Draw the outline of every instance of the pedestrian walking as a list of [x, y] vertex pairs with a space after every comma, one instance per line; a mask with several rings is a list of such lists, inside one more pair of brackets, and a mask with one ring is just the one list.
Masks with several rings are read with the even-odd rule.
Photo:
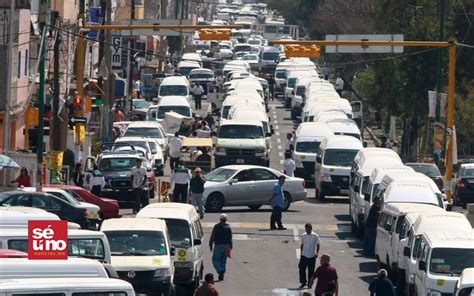
[[[320, 239], [318, 235], [314, 232], [310, 223], [305, 223], [305, 233], [302, 234], [301, 239], [301, 244], [300, 248], [301, 252], [299, 266], [298, 264], [299, 271], [300, 289], [304, 287], [312, 277], [314, 272], [315, 266], [315, 262], [319, 252], [320, 248]], [[306, 278], [306, 270], [309, 272]]]
[[381, 199], [378, 197], [376, 197], [373, 204], [370, 209], [365, 223], [364, 232], [364, 253], [366, 256], [373, 257], [375, 254], [375, 245], [377, 229], [377, 223], [381, 208]]
[[290, 152], [285, 152], [285, 160], [283, 163], [282, 168], [285, 175], [292, 177], [294, 177], [294, 172], [296, 168], [296, 165], [294, 160], [292, 159], [291, 154]]
[[17, 183], [19, 188], [22, 187], [30, 187], [31, 185], [31, 181], [28, 171], [25, 167], [22, 167], [20, 171], [20, 175], [13, 181], [16, 183]]
[[329, 69], [327, 67], [326, 63], [324, 63], [322, 68], [321, 69], [321, 73], [324, 77], [325, 80], [328, 80], [329, 74]]
[[77, 163], [75, 167], [75, 171], [73, 177], [73, 181], [75, 185], [79, 187], [83, 187], [84, 183], [84, 179], [83, 166], [81, 163]]
[[219, 294], [215, 286], [214, 285], [214, 275], [211, 273], [205, 274], [204, 281], [200, 287], [195, 290], [194, 296], [218, 296]]
[[288, 152], [292, 153], [294, 150], [294, 141], [293, 134], [292, 132], [288, 132], [286, 136], [287, 140], [285, 148], [285, 153]]
[[270, 219], [270, 229], [273, 230], [277, 229], [282, 230], [286, 229], [282, 223], [282, 210], [284, 206], [284, 196], [282, 188], [285, 182], [286, 177], [283, 175], [279, 175], [278, 182], [274, 185], [273, 190], [272, 196], [270, 200], [272, 208], [272, 213]]
[[344, 87], [344, 81], [342, 77], [338, 76], [336, 79], [336, 83], [335, 86], [336, 92], [340, 95], [338, 96], [342, 96], [342, 92]]
[[216, 224], [213, 228], [209, 242], [210, 251], [212, 252], [212, 262], [215, 269], [218, 274], [219, 281], [222, 281], [224, 279], [224, 275], [226, 271], [226, 265], [227, 259], [233, 247], [232, 238], [232, 231], [230, 225], [227, 223], [228, 217], [226, 214], [220, 214], [220, 222]]
[[215, 121], [213, 117], [211, 112], [207, 112], [207, 114], [205, 118], [204, 119], [207, 123], [208, 127], [211, 129], [213, 129], [215, 124]]
[[176, 132], [172, 138], [169, 141], [168, 145], [169, 149], [170, 165], [170, 169], [173, 171], [175, 167], [176, 167], [180, 159], [181, 155], [182, 141], [179, 137], [179, 132]]
[[184, 165], [182, 161], [179, 161], [177, 167], [173, 171], [170, 177], [170, 184], [174, 184], [173, 195], [173, 201], [176, 202], [186, 203], [188, 198], [188, 185], [191, 178], [192, 177], [190, 171]]
[[373, 280], [372, 281], [369, 286], [370, 296], [382, 295], [385, 296], [396, 296], [394, 286], [390, 279], [388, 278], [388, 274], [386, 270], [381, 268], [378, 272], [377, 277]]
[[96, 194], [94, 195], [99, 196], [101, 195], [101, 191], [104, 187], [106, 183], [105, 184], [105, 179], [101, 172], [99, 170], [97, 166], [98, 165], [94, 165], [93, 170], [90, 176], [89, 183], [90, 183], [91, 193]]
[[323, 254], [320, 258], [320, 266], [318, 267], [308, 283], [308, 288], [311, 288], [316, 278], [318, 279], [315, 290], [315, 296], [331, 296], [333, 295], [338, 296], [338, 277], [336, 268], [330, 265], [330, 254]]
[[191, 203], [195, 208], [197, 205], [200, 218], [201, 219], [205, 218], [204, 217], [203, 199], [204, 185], [207, 182], [202, 174], [202, 170], [198, 167], [194, 170], [194, 176], [191, 178], [190, 183], [190, 187]]
[[115, 107], [113, 108], [114, 118], [114, 122], [121, 122], [125, 120], [125, 117], [123, 113], [119, 107]]
[[201, 110], [201, 106], [202, 94], [204, 93], [204, 89], [203, 88], [199, 83], [195, 83], [191, 90], [192, 91], [195, 103], [195, 109], [197, 110]]
[[267, 81], [269, 86], [269, 90], [272, 102], [274, 100], [275, 86], [276, 82], [273, 76], [271, 75], [270, 75]]
[[148, 203], [148, 198], [145, 194], [145, 190], [147, 183], [147, 173], [146, 169], [142, 164], [142, 159], [136, 159], [136, 165], [132, 168], [131, 175], [132, 187], [134, 195], [134, 201], [133, 212], [134, 214], [138, 213], [141, 208], [141, 205], [146, 206]]

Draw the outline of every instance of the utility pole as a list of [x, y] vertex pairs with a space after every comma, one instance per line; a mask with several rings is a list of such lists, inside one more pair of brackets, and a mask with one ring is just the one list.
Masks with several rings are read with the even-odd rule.
[[[133, 87], [133, 70], [134, 72], [133, 61], [134, 63], [133, 56], [134, 48], [135, 44], [134, 39], [133, 32], [134, 31], [130, 30], [128, 56], [128, 65], [127, 78], [128, 86], [129, 84], [128, 90], [130, 94]], [[130, 25], [132, 25], [135, 18], [135, 0], [131, 0], [131, 6]], [[132, 104], [133, 98], [134, 97], [130, 96], [130, 105], [129, 114], [127, 111], [129, 118], [129, 120], [131, 120], [132, 114]], [[127, 110], [125, 107], [125, 111]]]
[[45, 84], [45, 61], [46, 35], [47, 31], [46, 24], [41, 24], [41, 34], [42, 34], [40, 46], [39, 59], [39, 65], [38, 69], [39, 73], [39, 84], [37, 96], [38, 114], [38, 120], [39, 118], [37, 133], [37, 176], [36, 191], [42, 191], [43, 181], [43, 149], [44, 127], [44, 106]]
[[[440, 95], [442, 91], [442, 59], [444, 50], [438, 49], [437, 55], [437, 59], [436, 82], [437, 97], [436, 110], [436, 121], [439, 122], [440, 120]], [[437, 10], [439, 18], [439, 36], [438, 40], [440, 41], [444, 40], [444, 35], [445, 5], [445, 0], [438, 0], [437, 6], [438, 4]]]
[[10, 106], [12, 90], [12, 86], [13, 64], [12, 60], [13, 58], [13, 36], [15, 5], [15, 0], [11, 0], [10, 5], [9, 22], [8, 37], [9, 35], [8, 43], [8, 47], [7, 60], [8, 64], [7, 73], [6, 89], [5, 98], [5, 108], [3, 137], [3, 154], [10, 149]]

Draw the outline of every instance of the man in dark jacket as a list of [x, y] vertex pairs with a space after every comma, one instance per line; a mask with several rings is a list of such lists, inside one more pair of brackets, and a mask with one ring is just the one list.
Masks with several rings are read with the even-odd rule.
[[378, 271], [378, 276], [371, 282], [369, 286], [370, 296], [380, 295], [389, 296], [396, 296], [396, 295], [393, 284], [387, 276], [387, 272], [384, 268]]
[[220, 222], [215, 225], [212, 232], [209, 242], [210, 251], [213, 252], [212, 258], [212, 262], [215, 269], [219, 276], [218, 277], [219, 281], [222, 281], [224, 278], [224, 274], [226, 270], [226, 264], [227, 258], [231, 251], [233, 246], [232, 241], [232, 231], [229, 224], [227, 222], [227, 214], [220, 214]]
[[212, 273], [209, 273], [205, 275], [205, 280], [201, 286], [196, 290], [194, 296], [218, 296], [219, 294], [217, 290], [214, 285], [214, 277]]
[[381, 206], [381, 198], [376, 197], [373, 204], [370, 209], [365, 225], [364, 234], [364, 252], [366, 256], [374, 256], [375, 250], [375, 244], [377, 227], [377, 223], [380, 212]]

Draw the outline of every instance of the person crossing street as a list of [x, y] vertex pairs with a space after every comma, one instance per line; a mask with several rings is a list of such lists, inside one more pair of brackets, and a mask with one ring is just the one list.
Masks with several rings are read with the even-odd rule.
[[226, 214], [220, 214], [220, 222], [216, 224], [213, 228], [209, 242], [210, 251], [212, 252], [212, 262], [215, 269], [218, 274], [219, 281], [224, 280], [224, 276], [226, 269], [227, 258], [231, 251], [233, 247], [232, 236], [232, 231], [230, 225], [227, 223], [228, 217]]
[[272, 208], [272, 213], [270, 219], [270, 229], [273, 230], [279, 229], [280, 230], [286, 230], [282, 223], [282, 210], [284, 207], [284, 199], [283, 186], [285, 182], [286, 177], [283, 175], [279, 175], [278, 182], [274, 185], [273, 190], [272, 197], [271, 195], [270, 201]]
[[196, 83], [195, 83], [191, 90], [192, 91], [195, 103], [195, 109], [197, 110], [201, 110], [201, 106], [202, 94], [204, 93], [204, 89], [203, 88], [200, 84]]
[[132, 168], [131, 174], [133, 191], [134, 193], [134, 200], [133, 213], [136, 214], [141, 209], [141, 205], [146, 206], [148, 203], [148, 197], [145, 196], [145, 188], [147, 184], [147, 173], [145, 168], [142, 164], [142, 159], [136, 159], [136, 166]]
[[176, 202], [186, 203], [188, 198], [188, 185], [191, 178], [191, 175], [189, 171], [184, 165], [182, 161], [179, 161], [177, 167], [173, 171], [170, 177], [170, 184], [174, 184], [173, 197], [173, 201]]
[[[315, 263], [320, 249], [320, 239], [318, 235], [314, 232], [310, 223], [305, 223], [305, 233], [301, 237], [301, 243], [300, 250], [301, 252], [299, 266], [298, 264], [299, 272], [300, 288], [304, 288], [313, 275], [315, 267]], [[306, 278], [306, 270], [308, 270], [308, 275]]]
[[204, 188], [204, 184], [207, 182], [202, 174], [202, 172], [201, 168], [197, 167], [194, 171], [194, 175], [191, 179], [190, 182], [190, 189], [191, 203], [195, 208], [197, 205], [200, 218], [201, 219], [205, 218], [204, 217], [203, 196]]

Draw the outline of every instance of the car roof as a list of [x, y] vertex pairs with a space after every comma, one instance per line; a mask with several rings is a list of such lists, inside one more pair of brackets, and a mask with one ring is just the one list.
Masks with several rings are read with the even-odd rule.
[[449, 231], [428, 231], [423, 233], [423, 236], [430, 245], [434, 248], [463, 248], [474, 249], [474, 231], [463, 231], [451, 230]]
[[320, 122], [301, 122], [296, 131], [296, 137], [310, 137], [315, 136], [313, 137], [327, 136], [334, 135], [333, 131], [330, 128], [326, 123]]
[[221, 127], [227, 125], [242, 125], [263, 126], [261, 121], [255, 120], [241, 120], [229, 119], [231, 120], [226, 120], [220, 123], [220, 125]]
[[269, 119], [267, 115], [264, 111], [250, 107], [248, 108], [240, 107], [242, 108], [237, 109], [235, 113], [233, 115], [233, 119], [238, 120], [257, 120], [269, 122]]
[[398, 165], [403, 166], [401, 160], [393, 157], [388, 157], [385, 155], [375, 155], [371, 157], [366, 159], [359, 168], [363, 173], [365, 176], [366, 174], [370, 176], [375, 168], [382, 168], [392, 166], [396, 166]]
[[186, 96], [165, 96], [163, 97], [162, 97], [158, 105], [157, 104], [158, 107], [165, 106], [190, 106], [188, 99]]
[[190, 74], [195, 73], [200, 73], [204, 72], [213, 74], [213, 71], [209, 69], [205, 68], [199, 68], [197, 69], [193, 69], [189, 72]]
[[166, 225], [163, 220], [151, 219], [140, 217], [139, 218], [138, 214], [136, 218], [116, 218], [104, 220], [101, 226], [101, 231], [110, 231], [131, 230], [156, 230], [163, 231], [166, 229]]
[[99, 288], [103, 291], [110, 289], [132, 289], [131, 284], [123, 280], [112, 278], [84, 278], [62, 277], [58, 277], [54, 278], [34, 278], [12, 279], [0, 279], [0, 291], [8, 291], [12, 289], [19, 292], [24, 291], [28, 291], [33, 288], [38, 291], [45, 292], [51, 291], [53, 289], [70, 289], [74, 288], [79, 289], [78, 293], [83, 290], [88, 291]]
[[159, 128], [163, 126], [158, 122], [154, 121], [136, 121], [131, 123], [130, 123], [127, 128], [140, 127], [155, 127]]
[[367, 147], [362, 149], [361, 149], [356, 156], [355, 160], [360, 160], [363, 158], [369, 159], [373, 155], [384, 155], [382, 156], [389, 155], [398, 155], [396, 152], [391, 149], [378, 147]]
[[349, 149], [353, 148], [354, 149], [359, 149], [363, 148], [362, 143], [357, 139], [351, 136], [341, 135], [333, 135], [327, 137], [323, 140], [323, 144], [326, 149], [329, 148], [329, 149], [337, 147], [343, 147]]
[[400, 163], [401, 164], [397, 164], [382, 166], [378, 166], [374, 168], [371, 175], [371, 179], [376, 183], [380, 182], [383, 178], [386, 175], [390, 172], [397, 172], [401, 171], [406, 172], [411, 172], [415, 173], [415, 172], [412, 167], [408, 167]]
[[193, 205], [180, 203], [169, 202], [167, 203], [156, 203], [150, 204], [145, 207], [141, 209], [137, 215], [140, 218], [144, 217], [149, 218], [172, 219], [176, 219], [185, 220], [189, 222], [199, 217]]
[[474, 163], [463, 163], [465, 164], [461, 164], [461, 168], [474, 168]]
[[38, 208], [18, 206], [14, 206], [10, 207], [0, 207], [0, 228], [15, 228], [20, 226], [22, 227], [26, 226], [29, 220], [60, 220], [58, 216], [44, 210]]
[[179, 76], [167, 76], [169, 77], [165, 77], [161, 83], [160, 86], [167, 85], [188, 85], [187, 79], [185, 77]]

